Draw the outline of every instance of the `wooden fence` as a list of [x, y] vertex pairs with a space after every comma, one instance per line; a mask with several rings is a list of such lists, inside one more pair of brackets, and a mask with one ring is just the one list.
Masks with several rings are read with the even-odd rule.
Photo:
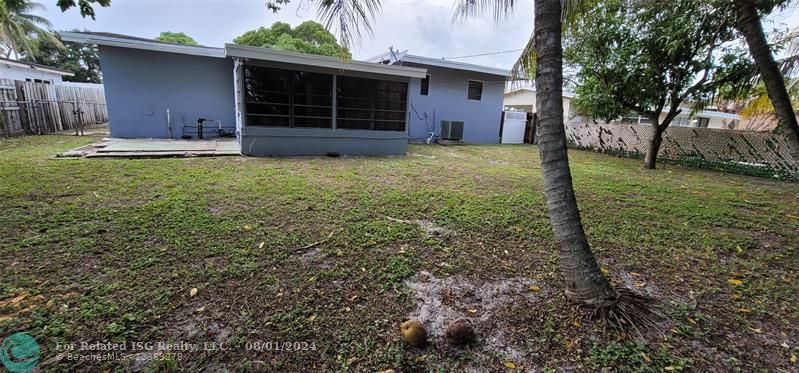
[[39, 134], [80, 129], [87, 125], [103, 123], [107, 122], [108, 118], [104, 92], [100, 89], [19, 81], [0, 79], [0, 136], [7, 137], [28, 134]]

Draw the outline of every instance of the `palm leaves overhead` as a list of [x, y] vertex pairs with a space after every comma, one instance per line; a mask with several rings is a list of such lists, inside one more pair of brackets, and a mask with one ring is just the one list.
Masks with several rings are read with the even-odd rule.
[[380, 12], [382, 5], [380, 0], [317, 0], [318, 6], [318, 16], [327, 29], [331, 29], [338, 34], [341, 45], [347, 49], [351, 49], [353, 45], [360, 41], [361, 36], [365, 31], [371, 38], [373, 34], [371, 23]]
[[[754, 98], [747, 101], [745, 106], [740, 113], [743, 116], [751, 116], [763, 114], [773, 114], [775, 111], [774, 107], [762, 84], [755, 89], [759, 94]], [[786, 88], [793, 107], [795, 111], [799, 111], [799, 78], [794, 78], [786, 81]]]
[[57, 46], [62, 46], [59, 40], [51, 33], [47, 29], [51, 28], [51, 23], [46, 19], [31, 13], [35, 11], [45, 9], [43, 5], [36, 2], [24, 0], [5, 0], [0, 3], [0, 42], [4, 47], [8, 58], [12, 53], [18, 56], [21, 51], [33, 56], [33, 47], [31, 42], [37, 36], [43, 39], [47, 39]]
[[[453, 17], [453, 22], [463, 21], [469, 18], [482, 16], [490, 13], [495, 21], [500, 21], [509, 18], [519, 0], [456, 0], [455, 13]], [[530, 80], [534, 78], [537, 57], [534, 42], [534, 36], [535, 30], [533, 30], [522, 52], [512, 67], [508, 78], [512, 81]], [[570, 27], [576, 17], [598, 0], [561, 0], [561, 19], [564, 27]]]

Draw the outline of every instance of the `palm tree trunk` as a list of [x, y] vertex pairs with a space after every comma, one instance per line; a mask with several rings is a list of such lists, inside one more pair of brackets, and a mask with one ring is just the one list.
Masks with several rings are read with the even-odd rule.
[[549, 215], [557, 243], [562, 274], [566, 282], [566, 295], [572, 301], [592, 307], [607, 307], [617, 304], [618, 295], [601, 272], [591, 250], [584, 232], [573, 188], [568, 159], [563, 117], [562, 92], [561, 0], [535, 0], [535, 47], [537, 55], [536, 70], [536, 107], [539, 123], [539, 150], [544, 181], [545, 193]]
[[738, 28], [744, 35], [750, 51], [759, 70], [768, 95], [774, 107], [779, 124], [787, 141], [790, 153], [795, 162], [799, 163], [799, 127], [782, 75], [769, 47], [754, 2], [750, 0], [735, 0]]

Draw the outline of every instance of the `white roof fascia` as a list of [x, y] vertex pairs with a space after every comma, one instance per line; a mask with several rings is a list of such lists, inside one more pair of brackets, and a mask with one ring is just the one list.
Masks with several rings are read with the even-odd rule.
[[225, 57], [224, 49], [218, 48], [181, 45], [121, 38], [72, 32], [60, 32], [62, 40], [72, 42], [95, 44], [99, 45], [126, 48], [156, 51], [210, 57], [221, 58]]
[[741, 118], [739, 115], [735, 114], [711, 110], [704, 110], [696, 114], [696, 116], [703, 117], [715, 118], [730, 119], [740, 120]]
[[487, 74], [496, 75], [506, 77], [511, 74], [509, 70], [471, 64], [440, 59], [411, 55], [406, 55], [402, 60], [406, 62], [422, 64], [446, 68], [471, 71]]
[[[505, 76], [506, 77], [511, 74], [509, 70], [495, 68], [453, 61], [449, 60], [426, 57], [407, 54], [400, 59], [401, 61], [427, 65], [455, 69], [473, 71], [488, 74]], [[380, 62], [390, 57], [390, 52], [386, 52], [367, 59], [365, 61], [374, 62]]]
[[64, 76], [74, 76], [75, 74], [71, 72], [64, 71], [53, 68], [49, 68], [41, 66], [29, 64], [24, 62], [3, 60], [0, 63], [0, 64], [4, 64], [23, 68], [40, 71], [56, 74]]
[[427, 69], [402, 66], [381, 64], [369, 62], [350, 60], [343, 60], [339, 58], [333, 57], [291, 52], [232, 44], [225, 44], [225, 53], [227, 56], [253, 59], [319, 67], [340, 70], [416, 78], [424, 78], [427, 73]]
[[[535, 93], [536, 91], [534, 88], [524, 87], [520, 88], [511, 89], [505, 92], [506, 95], [509, 94], [521, 91], [527, 91]], [[562, 97], [570, 98], [574, 98], [575, 96], [576, 95], [572, 92], [563, 90], [562, 93]]]
[[[731, 113], [727, 113], [714, 110], [703, 110], [691, 115], [691, 108], [687, 108], [683, 107], [680, 115], [685, 115], [695, 117], [719, 118], [726, 119], [731, 119], [740, 120], [742, 116], [735, 114]], [[663, 109], [662, 112], [667, 113], [670, 111], [667, 109]]]

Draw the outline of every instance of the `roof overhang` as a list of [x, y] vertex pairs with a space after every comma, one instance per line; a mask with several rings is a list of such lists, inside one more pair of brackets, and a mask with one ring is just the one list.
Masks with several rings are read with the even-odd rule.
[[[395, 57], [401, 62], [406, 62], [424, 65], [469, 71], [506, 77], [510, 75], [510, 71], [508, 70], [454, 61], [450, 60], [433, 58], [407, 54], [407, 51], [403, 52], [396, 52]], [[391, 52], [386, 52], [368, 59], [365, 61], [380, 63], [392, 57]]]
[[36, 64], [32, 64], [24, 62], [2, 59], [0, 61], [0, 65], [7, 65], [27, 69], [61, 75], [62, 76], [74, 76], [74, 73], [58, 69]]
[[225, 44], [225, 56], [276, 62], [318, 67], [336, 70], [349, 71], [374, 74], [379, 74], [415, 78], [424, 78], [427, 73], [427, 69], [402, 66], [390, 65], [386, 65], [368, 62], [351, 60], [343, 60], [339, 58], [270, 49], [232, 44]]
[[480, 73], [505, 77], [510, 76], [510, 71], [508, 70], [484, 66], [446, 60], [412, 55], [406, 55], [402, 58], [402, 62], [406, 62], [452, 69], [476, 72]]
[[65, 41], [126, 48], [192, 55], [209, 57], [224, 58], [225, 56], [224, 49], [218, 48], [173, 44], [139, 40], [74, 32], [61, 32], [59, 36]]

